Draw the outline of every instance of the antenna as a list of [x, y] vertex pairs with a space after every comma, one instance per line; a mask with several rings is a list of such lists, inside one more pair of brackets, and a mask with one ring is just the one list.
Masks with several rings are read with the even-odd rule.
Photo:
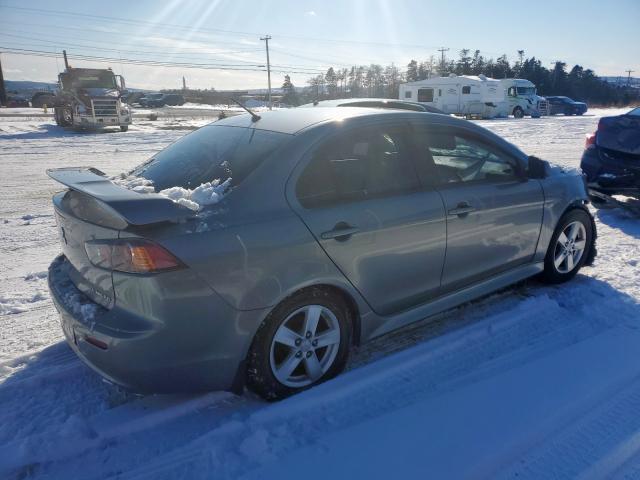
[[252, 122], [256, 122], [262, 118], [257, 114], [241, 103], [238, 99], [234, 98], [232, 98], [233, 101], [252, 116]]

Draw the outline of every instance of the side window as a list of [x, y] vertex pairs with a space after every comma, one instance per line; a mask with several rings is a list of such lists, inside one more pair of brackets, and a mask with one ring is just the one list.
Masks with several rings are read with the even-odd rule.
[[408, 99], [412, 98], [412, 92], [411, 90], [407, 90], [406, 92], [405, 90], [405, 99], [409, 98]]
[[419, 89], [418, 92], [418, 102], [433, 102], [434, 96], [434, 89], [430, 88], [425, 88], [427, 89]]
[[463, 86], [462, 89], [462, 94], [470, 94], [471, 92], [471, 87], [469, 86]]
[[429, 130], [425, 129], [421, 134], [416, 136], [418, 151], [426, 164], [432, 163], [438, 183], [483, 182], [495, 182], [512, 180], [516, 178], [516, 173], [512, 160], [505, 155], [471, 136], [460, 133], [448, 131]]
[[328, 144], [319, 148], [299, 178], [296, 187], [297, 198], [305, 208], [317, 208], [393, 195], [402, 195], [420, 189], [419, 181], [403, 143], [403, 136], [401, 130], [380, 128], [365, 128], [352, 133], [342, 139], [329, 141]]

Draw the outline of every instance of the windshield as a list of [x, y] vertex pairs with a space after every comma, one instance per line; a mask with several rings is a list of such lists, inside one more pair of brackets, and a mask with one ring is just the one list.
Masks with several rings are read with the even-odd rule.
[[231, 177], [232, 185], [237, 185], [259, 166], [261, 162], [281, 146], [290, 135], [250, 128], [208, 125], [184, 137], [157, 154], [150, 160], [135, 169], [132, 174], [152, 181], [157, 192], [175, 186], [192, 189], [204, 183], [218, 179], [223, 182]]
[[82, 74], [73, 75], [71, 82], [73, 88], [102, 88], [113, 89], [117, 88], [115, 77], [112, 72], [104, 72], [100, 73]]
[[520, 95], [527, 96], [531, 96], [536, 94], [536, 90], [535, 87], [517, 87], [517, 94]]

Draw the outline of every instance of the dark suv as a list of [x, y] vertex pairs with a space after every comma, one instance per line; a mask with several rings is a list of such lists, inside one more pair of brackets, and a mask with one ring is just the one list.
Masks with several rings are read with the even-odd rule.
[[577, 102], [565, 96], [547, 96], [546, 98], [549, 104], [550, 115], [560, 114], [569, 115], [583, 115], [587, 110], [587, 104], [583, 102]]

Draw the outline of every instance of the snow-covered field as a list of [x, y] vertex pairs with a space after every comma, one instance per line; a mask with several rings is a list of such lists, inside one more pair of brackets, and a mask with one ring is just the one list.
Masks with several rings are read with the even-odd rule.
[[[596, 211], [599, 235], [597, 264], [584, 270], [572, 283], [556, 287], [544, 286], [533, 280], [395, 333], [354, 351], [347, 374], [278, 404], [268, 404], [248, 394], [241, 398], [224, 392], [192, 396], [133, 397], [109, 387], [79, 361], [63, 342], [57, 316], [46, 289], [46, 269], [59, 247], [49, 198], [59, 187], [43, 173], [50, 167], [91, 165], [113, 175], [133, 167], [190, 130], [212, 120], [203, 118], [175, 118], [151, 122], [138, 119], [127, 133], [74, 134], [59, 129], [47, 119], [3, 117], [0, 126], [0, 478], [96, 479], [101, 478], [195, 479], [202, 478], [531, 478], [640, 478], [640, 220], [620, 210]], [[565, 166], [577, 167], [586, 133], [593, 132], [600, 116], [620, 112], [596, 109], [586, 116], [479, 122], [531, 153]]]

